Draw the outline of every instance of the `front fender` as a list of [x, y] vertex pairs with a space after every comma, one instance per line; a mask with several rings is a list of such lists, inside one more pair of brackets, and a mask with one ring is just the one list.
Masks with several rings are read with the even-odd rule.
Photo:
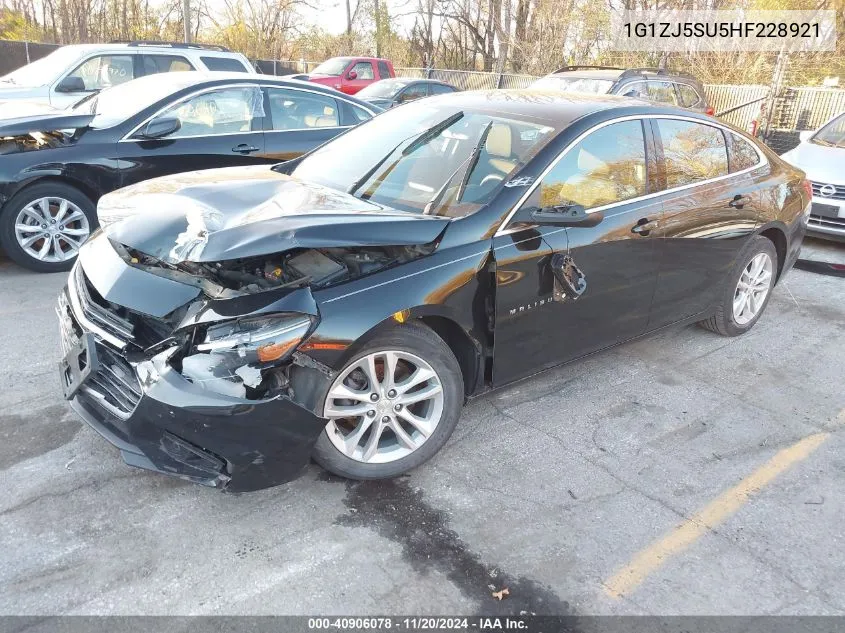
[[481, 351], [485, 346], [487, 323], [487, 300], [492, 294], [488, 264], [491, 243], [487, 240], [437, 251], [431, 255], [353, 282], [315, 293], [321, 317], [320, 324], [300, 349], [302, 353], [335, 370], [341, 369], [350, 358], [383, 328], [395, 326], [410, 319], [440, 316], [457, 324]]

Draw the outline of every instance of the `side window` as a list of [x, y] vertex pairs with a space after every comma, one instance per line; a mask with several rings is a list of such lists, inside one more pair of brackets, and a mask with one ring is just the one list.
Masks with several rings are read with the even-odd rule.
[[209, 71], [242, 72], [247, 72], [249, 71], [240, 60], [229, 58], [202, 56], [200, 59]]
[[655, 81], [651, 80], [647, 82], [647, 94], [646, 98], [654, 102], [676, 105], [676, 103], [673, 83], [668, 81]]
[[644, 99], [648, 99], [647, 86], [645, 81], [637, 81], [622, 86], [618, 92], [621, 96]]
[[680, 120], [658, 119], [657, 124], [663, 147], [667, 184], [668, 189], [726, 175], [728, 171], [726, 146], [722, 130], [712, 126]]
[[273, 88], [268, 88], [270, 110], [274, 130], [288, 130], [327, 127], [336, 127], [340, 126], [337, 102], [331, 97], [311, 92]]
[[200, 94], [172, 106], [159, 115], [159, 118], [168, 117], [178, 118], [182, 127], [167, 138], [177, 138], [191, 136], [227, 134], [252, 131], [253, 127], [253, 120], [264, 116], [262, 91], [255, 87], [238, 87], [221, 89]]
[[738, 135], [730, 133], [731, 141], [729, 149], [729, 164], [730, 172], [733, 173], [753, 167], [760, 162], [760, 158], [756, 150], [751, 143]]
[[426, 84], [417, 84], [408, 87], [403, 90], [397, 98], [397, 102], [404, 103], [418, 99], [427, 96], [427, 88]]
[[350, 72], [352, 71], [356, 72], [357, 76], [356, 79], [361, 80], [370, 80], [375, 79], [372, 64], [369, 62], [357, 62], [352, 68]]
[[611, 124], [593, 132], [569, 150], [542, 181], [532, 197], [540, 195], [531, 203], [541, 207], [581, 204], [588, 209], [626, 200], [647, 194], [646, 152], [642, 124], [637, 120]]
[[100, 90], [129, 81], [134, 78], [133, 59], [131, 55], [102, 55], [88, 59], [71, 72], [69, 76], [81, 78], [85, 86], [85, 90]]
[[188, 71], [195, 70], [185, 57], [169, 55], [142, 55], [142, 63], [144, 75], [148, 75], [169, 72]]
[[390, 72], [386, 62], [382, 61], [378, 61], [377, 64], [380, 78], [383, 79], [390, 78]]
[[433, 95], [449, 93], [454, 92], [454, 89], [450, 86], [439, 84], [430, 84], [430, 94]]
[[702, 99], [694, 88], [686, 84], [676, 84], [680, 98], [680, 104], [684, 107], [692, 107], [697, 105]]

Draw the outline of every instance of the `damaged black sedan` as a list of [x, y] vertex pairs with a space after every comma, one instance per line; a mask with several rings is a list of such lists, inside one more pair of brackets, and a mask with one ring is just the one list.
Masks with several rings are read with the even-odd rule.
[[98, 210], [102, 229], [84, 245], [58, 305], [64, 351], [60, 374], [66, 395], [76, 413], [116, 446], [128, 464], [235, 491], [253, 490], [290, 480], [311, 458], [338, 475], [362, 479], [394, 477], [426, 461], [448, 441], [466, 398], [669, 325], [698, 322], [723, 335], [735, 336], [750, 330], [763, 313], [773, 288], [798, 258], [811, 196], [803, 175], [743, 133], [702, 115], [625, 100], [536, 92], [494, 91], [436, 97], [387, 112], [305, 156], [276, 166], [201, 171], [153, 180], [104, 196]]

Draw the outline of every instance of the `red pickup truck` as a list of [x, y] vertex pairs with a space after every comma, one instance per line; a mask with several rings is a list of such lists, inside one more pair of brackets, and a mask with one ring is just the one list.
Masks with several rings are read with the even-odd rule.
[[395, 77], [395, 72], [391, 60], [368, 57], [336, 57], [327, 60], [318, 66], [311, 72], [305, 75], [297, 75], [296, 77], [329, 86], [348, 94], [354, 94], [363, 88], [376, 81]]

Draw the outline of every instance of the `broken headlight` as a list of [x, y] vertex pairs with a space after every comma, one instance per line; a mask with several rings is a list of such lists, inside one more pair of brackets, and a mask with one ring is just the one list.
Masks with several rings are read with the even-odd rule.
[[245, 363], [264, 363], [282, 360], [291, 354], [308, 332], [312, 324], [311, 318], [303, 315], [277, 315], [243, 319], [211, 326], [207, 329], [205, 340], [196, 346], [198, 351], [218, 354], [235, 355]]

